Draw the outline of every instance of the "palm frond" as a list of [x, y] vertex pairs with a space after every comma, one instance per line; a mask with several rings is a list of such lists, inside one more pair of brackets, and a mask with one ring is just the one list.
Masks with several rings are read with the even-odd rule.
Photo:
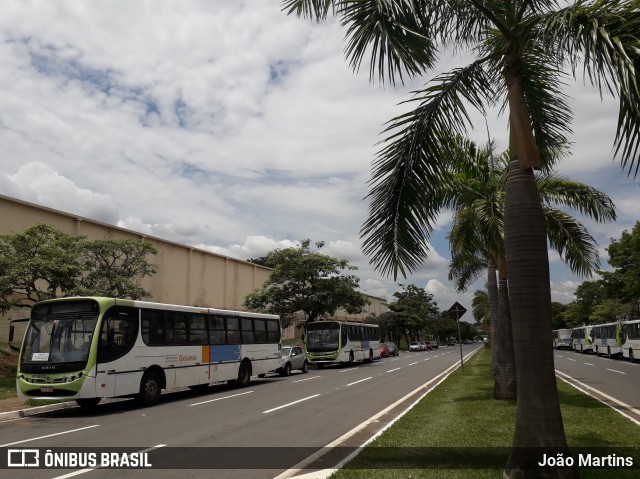
[[565, 9], [539, 16], [539, 40], [573, 68], [573, 73], [575, 78], [577, 65], [584, 64], [584, 76], [599, 89], [602, 97], [603, 89], [619, 99], [620, 105], [616, 136], [614, 140], [614, 155], [621, 155], [621, 165], [636, 177], [640, 169], [640, 87], [640, 9], [636, 0], [620, 0], [608, 2], [598, 1], [588, 4], [579, 2]]
[[368, 216], [360, 231], [365, 255], [370, 256], [371, 264], [383, 274], [403, 274], [416, 268], [427, 258], [429, 238], [438, 214], [443, 207], [444, 197], [442, 185], [443, 172], [447, 171], [446, 154], [450, 149], [452, 136], [465, 132], [470, 121], [464, 100], [480, 110], [485, 109], [481, 94], [491, 90], [491, 84], [485, 75], [480, 61], [438, 77], [425, 89], [415, 93], [414, 101], [421, 102], [416, 109], [393, 119], [385, 131], [392, 133], [382, 142], [385, 144], [374, 163], [370, 182], [371, 188], [368, 197], [370, 201]]
[[589, 276], [600, 268], [599, 254], [595, 240], [581, 223], [569, 215], [557, 209], [549, 207], [543, 208], [547, 230], [547, 235], [552, 248], [556, 250], [572, 271], [577, 275]]
[[467, 252], [462, 252], [457, 254], [453, 254], [449, 266], [448, 280], [454, 281], [457, 292], [465, 292], [474, 282], [480, 278], [487, 268], [488, 262], [486, 257], [474, 255]]
[[318, 21], [318, 22], [326, 20], [326, 19], [330, 10], [335, 14], [335, 5], [340, 0], [282, 0], [281, 5], [281, 9], [289, 15], [293, 14], [301, 18], [309, 19]]
[[546, 204], [562, 205], [578, 211], [582, 214], [586, 215], [595, 220], [601, 222], [616, 221], [616, 216], [615, 205], [612, 199], [602, 191], [585, 184], [554, 175], [546, 175], [538, 178], [537, 183], [542, 202]]

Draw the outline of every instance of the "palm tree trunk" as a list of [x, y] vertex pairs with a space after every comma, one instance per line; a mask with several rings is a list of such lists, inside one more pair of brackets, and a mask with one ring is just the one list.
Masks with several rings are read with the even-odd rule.
[[499, 280], [498, 284], [500, 328], [500, 337], [495, 340], [500, 343], [500, 355], [498, 365], [499, 371], [496, 375], [494, 387], [494, 398], [501, 400], [517, 400], [517, 382], [515, 357], [512, 330], [512, 324], [510, 308], [509, 293], [507, 282], [507, 271], [505, 258], [501, 257], [498, 264]]
[[550, 283], [546, 233], [540, 198], [536, 186], [532, 169], [521, 170], [516, 155], [512, 154], [508, 175], [505, 212], [505, 237], [510, 299], [517, 378], [517, 410], [513, 446], [504, 475], [509, 478], [579, 478], [576, 468], [527, 468], [534, 461], [542, 459], [541, 450], [528, 448], [553, 448], [554, 455], [559, 451], [569, 454], [564, 431], [556, 383], [552, 345], [551, 304]]
[[496, 277], [496, 264], [494, 259], [490, 258], [488, 263], [487, 272], [487, 292], [489, 300], [491, 320], [491, 334], [492, 356], [492, 362], [490, 368], [490, 373], [493, 378], [496, 379], [497, 363], [499, 358], [500, 346], [499, 339], [500, 319], [499, 314], [500, 314], [498, 294], [498, 287]]

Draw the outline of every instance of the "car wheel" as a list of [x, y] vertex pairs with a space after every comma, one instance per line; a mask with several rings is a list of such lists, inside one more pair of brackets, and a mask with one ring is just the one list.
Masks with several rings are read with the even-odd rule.
[[159, 400], [161, 393], [161, 385], [159, 375], [152, 371], [147, 371], [143, 376], [140, 387], [140, 391], [137, 397], [138, 402], [144, 407], [151, 406]]
[[302, 373], [308, 373], [309, 369], [308, 366], [308, 362], [305, 360], [302, 367]]
[[291, 364], [289, 363], [287, 363], [282, 369], [280, 374], [281, 376], [286, 377], [290, 375], [291, 373]]

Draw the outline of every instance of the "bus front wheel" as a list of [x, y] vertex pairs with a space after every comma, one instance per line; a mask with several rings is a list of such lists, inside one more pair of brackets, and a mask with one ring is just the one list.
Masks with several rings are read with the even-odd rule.
[[97, 406], [101, 399], [101, 398], [97, 397], [95, 398], [90, 398], [76, 399], [76, 403], [82, 408], [89, 409]]
[[140, 392], [137, 397], [138, 402], [145, 407], [151, 406], [159, 400], [161, 392], [161, 385], [159, 376], [154, 371], [148, 371], [143, 376], [140, 387]]

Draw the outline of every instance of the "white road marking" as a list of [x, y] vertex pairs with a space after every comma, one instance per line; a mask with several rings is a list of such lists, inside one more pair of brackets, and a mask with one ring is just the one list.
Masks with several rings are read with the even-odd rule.
[[401, 369], [399, 366], [398, 368], [392, 369], [387, 371], [387, 373], [393, 372]]
[[313, 376], [303, 379], [301, 379], [294, 381], [291, 382], [294, 383], [302, 382], [314, 379], [320, 378], [322, 376]]
[[595, 365], [590, 363], [586, 363], [586, 362], [583, 364], [594, 367]]
[[191, 406], [195, 406], [207, 403], [218, 401], [225, 399], [231, 398], [248, 394], [255, 392], [252, 390], [232, 395], [217, 398], [209, 400], [191, 404], [188, 405]]
[[61, 435], [68, 434], [97, 427], [101, 425], [92, 425], [86, 427], [65, 431], [37, 437], [14, 442], [0, 445], [0, 447], [7, 447], [28, 442], [34, 441]]
[[608, 371], [610, 371], [620, 374], [626, 375], [627, 373], [620, 371], [612, 369], [607, 368]]
[[269, 410], [263, 411], [263, 414], [269, 413], [290, 406], [316, 397], [322, 395], [320, 394], [315, 394], [315, 395], [304, 398], [287, 404], [270, 409]]
[[367, 380], [372, 379], [372, 377], [368, 377], [354, 382], [352, 383], [347, 384], [346, 387], [347, 387], [363, 382]]

